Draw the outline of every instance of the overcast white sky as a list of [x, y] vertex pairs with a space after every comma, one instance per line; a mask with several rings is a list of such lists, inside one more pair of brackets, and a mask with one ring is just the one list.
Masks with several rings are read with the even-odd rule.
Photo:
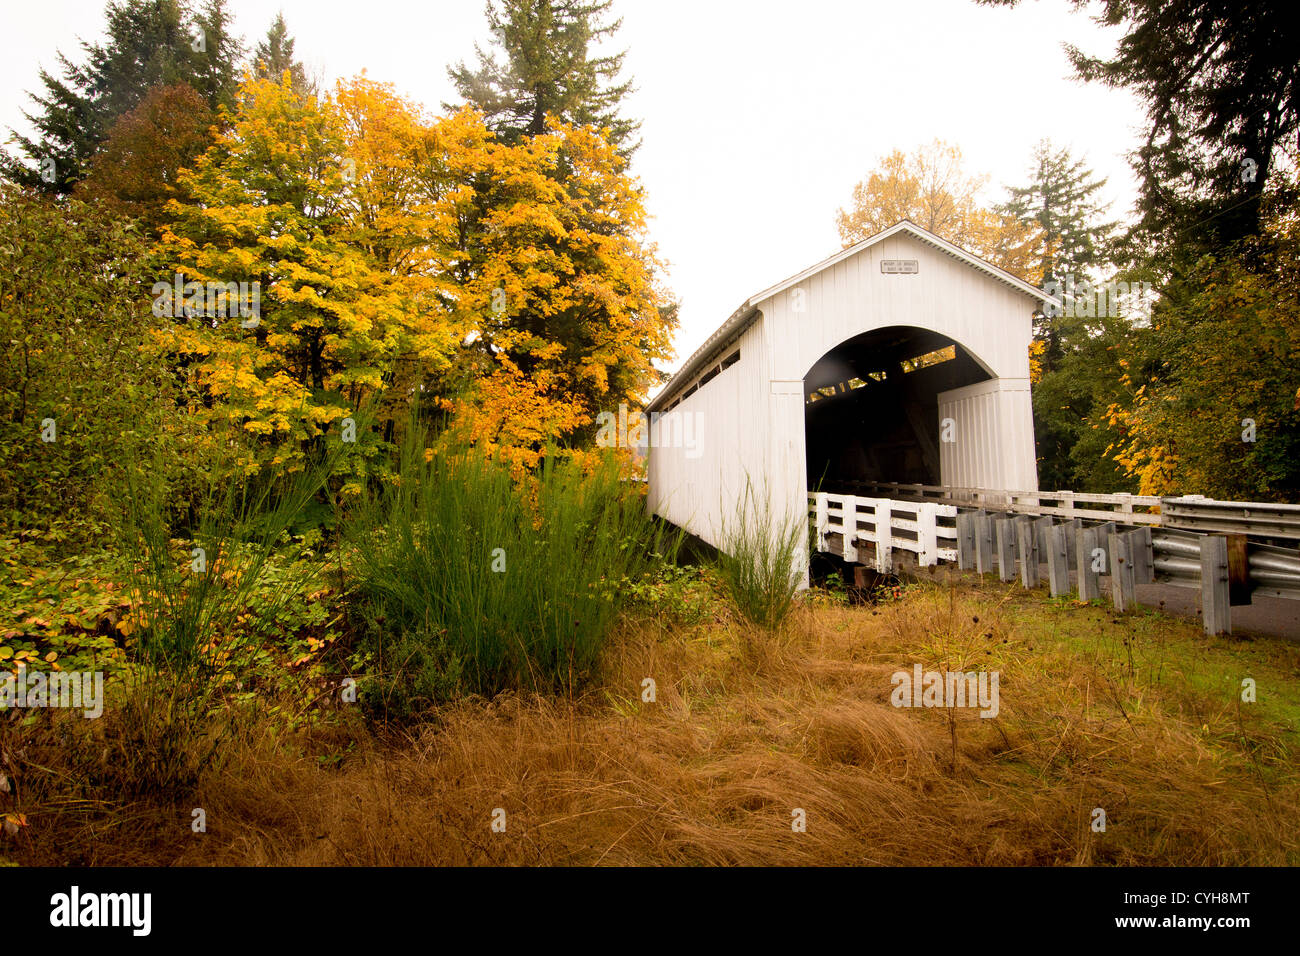
[[[1061, 0], [1027, 0], [1017, 9], [987, 8], [962, 0], [614, 0], [624, 21], [618, 44], [628, 49], [626, 67], [638, 86], [625, 111], [645, 123], [634, 169], [647, 187], [653, 238], [670, 265], [668, 284], [682, 303], [675, 369], [746, 297], [838, 250], [835, 213], [879, 157], [898, 147], [908, 151], [937, 137], [961, 146], [969, 171], [991, 176], [990, 200], [1001, 198], [1001, 185], [1023, 182], [1033, 144], [1044, 138], [1069, 147], [1109, 181], [1106, 193], [1116, 217], [1128, 216], [1136, 187], [1124, 157], [1137, 143], [1142, 110], [1128, 94], [1072, 81], [1062, 43], [1108, 54], [1119, 38]], [[302, 60], [330, 81], [364, 71], [433, 109], [455, 97], [445, 69], [488, 38], [481, 0], [231, 0], [237, 27], [250, 47], [282, 9]], [[0, 128], [28, 130], [21, 114], [40, 67], [55, 68], [55, 50], [78, 55], [77, 39], [101, 38], [103, 0], [4, 0], [0, 36]]]

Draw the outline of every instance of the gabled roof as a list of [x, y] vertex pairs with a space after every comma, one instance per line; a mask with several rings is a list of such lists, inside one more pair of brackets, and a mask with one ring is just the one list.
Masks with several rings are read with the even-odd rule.
[[1013, 289], [1040, 302], [1054, 302], [1053, 297], [1000, 268], [987, 262], [908, 220], [904, 219], [884, 230], [842, 250], [797, 274], [750, 297], [701, 345], [647, 406], [648, 411], [656, 410], [663, 401], [671, 397], [711, 359], [719, 354], [725, 345], [751, 323], [758, 313], [761, 303], [882, 241], [900, 233], [905, 233], [1009, 286]]

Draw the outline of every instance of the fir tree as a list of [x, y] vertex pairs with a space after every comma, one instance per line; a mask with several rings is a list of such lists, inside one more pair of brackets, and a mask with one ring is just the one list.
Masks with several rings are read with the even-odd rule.
[[13, 137], [22, 158], [0, 155], [0, 171], [6, 178], [52, 193], [66, 193], [84, 174], [88, 161], [97, 152], [116, 120], [138, 106], [151, 89], [183, 82], [193, 87], [212, 110], [231, 103], [236, 84], [235, 67], [241, 53], [238, 39], [232, 35], [224, 0], [210, 0], [195, 14], [183, 0], [120, 0], [106, 6], [107, 42], [82, 44], [85, 63], [78, 64], [62, 54], [58, 55], [62, 79], [43, 69], [39, 75], [44, 92], [29, 94], [40, 110], [25, 114], [38, 133], [35, 139], [15, 133]]
[[295, 40], [289, 33], [282, 13], [278, 13], [267, 32], [265, 39], [257, 45], [253, 56], [255, 75], [278, 82], [285, 71], [289, 72], [293, 89], [310, 94], [315, 93], [315, 84], [308, 79], [304, 65], [295, 58]]
[[[614, 35], [622, 21], [604, 22], [612, 0], [490, 0], [486, 10], [494, 49], [487, 51], [476, 45], [479, 64], [473, 70], [462, 62], [448, 71], [461, 97], [486, 115], [489, 125], [506, 143], [545, 132], [548, 114], [568, 123], [609, 128], [611, 140], [626, 157], [637, 148], [632, 139], [640, 125], [619, 115], [619, 107], [631, 88], [630, 81], [618, 81], [625, 54], [594, 55], [592, 47]], [[504, 62], [498, 61], [497, 52], [504, 53]]]

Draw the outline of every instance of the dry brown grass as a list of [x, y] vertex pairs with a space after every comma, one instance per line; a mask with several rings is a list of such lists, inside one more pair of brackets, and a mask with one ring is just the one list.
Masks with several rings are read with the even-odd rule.
[[[293, 740], [268, 735], [251, 741], [228, 766], [208, 773], [192, 803], [175, 809], [134, 805], [109, 813], [33, 812], [30, 846], [14, 855], [19, 861], [259, 865], [632, 864], [807, 865], [1285, 864], [1300, 861], [1300, 772], [1286, 728], [1259, 718], [1247, 722], [1227, 703], [1165, 676], [1157, 682], [1056, 636], [1057, 619], [1095, 620], [1098, 648], [1131, 627], [1094, 608], [1070, 609], [1003, 589], [936, 586], [881, 608], [804, 607], [784, 642], [764, 640], [725, 620], [683, 631], [648, 622], [626, 624], [607, 656], [604, 679], [577, 701], [509, 696], [449, 706], [418, 732], [382, 734], [357, 725]], [[918, 661], [928, 668], [997, 669], [1001, 674], [1001, 713], [993, 720], [962, 712], [896, 709], [889, 704], [890, 675]], [[349, 739], [356, 747], [338, 768], [322, 766], [316, 754], [340, 750]], [[1186, 640], [1195, 625], [1170, 623], [1149, 640]], [[208, 833], [191, 834], [189, 806], [206, 809]], [[657, 682], [657, 703], [641, 703], [641, 681], [648, 676]], [[1089, 828], [1094, 806], [1109, 816], [1105, 834]], [[506, 832], [489, 828], [495, 807], [506, 810]], [[807, 832], [791, 830], [794, 809], [806, 811]], [[1283, 654], [1280, 681], [1295, 658]]]

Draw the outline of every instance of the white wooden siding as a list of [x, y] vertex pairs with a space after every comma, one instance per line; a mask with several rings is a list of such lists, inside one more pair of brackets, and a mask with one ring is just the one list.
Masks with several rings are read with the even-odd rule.
[[[648, 454], [649, 508], [717, 547], [725, 521], [734, 518], [748, 480], [773, 503], [775, 516], [804, 516], [807, 506], [804, 376], [821, 357], [851, 337], [889, 326], [909, 326], [938, 332], [959, 343], [994, 380], [983, 390], [961, 397], [962, 388], [948, 394], [958, 422], [960, 452], [946, 448], [941, 463], [944, 484], [984, 485], [964, 477], [973, 474], [1003, 488], [1038, 488], [1028, 387], [1028, 354], [1035, 304], [1030, 296], [909, 233], [897, 232], [753, 304], [759, 312], [739, 337], [740, 361], [678, 404], [674, 411], [702, 415], [699, 457], [688, 458], [684, 449], [651, 447]], [[883, 259], [917, 259], [918, 274], [881, 274]], [[732, 344], [718, 353], [719, 361], [737, 348]], [[805, 309], [794, 311], [800, 297]]]

